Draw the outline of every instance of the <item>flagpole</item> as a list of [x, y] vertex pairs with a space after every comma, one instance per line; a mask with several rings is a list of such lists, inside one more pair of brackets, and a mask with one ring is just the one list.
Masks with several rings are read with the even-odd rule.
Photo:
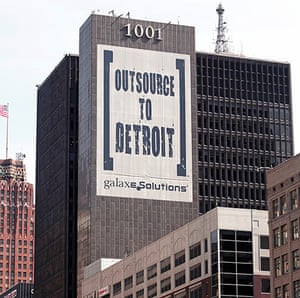
[[8, 112], [7, 116], [7, 120], [6, 135], [6, 159], [8, 159], [8, 126], [9, 112], [9, 105], [7, 102], [7, 110]]

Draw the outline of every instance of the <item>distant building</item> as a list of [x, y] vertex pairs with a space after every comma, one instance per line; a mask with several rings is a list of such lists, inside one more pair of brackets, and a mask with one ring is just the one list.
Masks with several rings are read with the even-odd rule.
[[267, 171], [268, 200], [269, 212], [270, 245], [271, 265], [272, 271], [271, 279], [272, 297], [277, 298], [296, 297], [300, 297], [300, 220], [300, 155], [296, 155], [285, 162]]
[[78, 153], [77, 149], [78, 119], [78, 56], [66, 55], [48, 77], [38, 88], [37, 113], [36, 194], [36, 204], [37, 216], [36, 220], [35, 273], [35, 297], [76, 297], [77, 228], [77, 167]]
[[15, 285], [21, 283], [34, 283], [34, 265], [35, 211], [33, 185], [26, 181], [26, 170], [24, 162], [19, 160], [5, 159], [7, 160], [0, 160], [0, 294]]
[[268, 211], [218, 207], [211, 211], [132, 254], [103, 271], [99, 267], [99, 261], [93, 263], [85, 268], [82, 289], [83, 298], [102, 297], [128, 298], [133, 297], [189, 297], [193, 298], [206, 297], [224, 297], [254, 298], [270, 297], [270, 285], [268, 215]]
[[34, 296], [34, 291], [33, 284], [31, 283], [19, 283], [17, 284], [2, 294], [1, 293], [0, 298], [33, 298]]

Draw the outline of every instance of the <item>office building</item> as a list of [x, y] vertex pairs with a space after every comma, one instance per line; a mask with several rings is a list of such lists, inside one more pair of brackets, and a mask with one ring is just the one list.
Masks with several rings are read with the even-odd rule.
[[[267, 209], [266, 194], [265, 168], [274, 166], [293, 155], [293, 137], [290, 76], [290, 64], [253, 59], [226, 54], [196, 53], [194, 27], [120, 17], [92, 14], [80, 28], [79, 49], [79, 80], [77, 63], [63, 61], [38, 89], [37, 160], [37, 209], [41, 215], [37, 224], [37, 249], [36, 264], [46, 276], [36, 276], [36, 296], [45, 293], [59, 297], [72, 297], [75, 282], [72, 280], [77, 269], [77, 296], [81, 296], [81, 284], [85, 267], [99, 260], [101, 264], [114, 259], [120, 259], [164, 236], [217, 206], [256, 209]], [[78, 100], [78, 114], [70, 108]], [[78, 159], [78, 183], [75, 173]], [[78, 203], [74, 201], [78, 186]], [[77, 268], [74, 263], [77, 248]], [[72, 268], [69, 275], [66, 268]], [[77, 223], [75, 217], [78, 209]], [[77, 233], [74, 224], [78, 226]]]
[[32, 298], [34, 294], [33, 284], [29, 283], [18, 283], [18, 284], [14, 286], [2, 294], [1, 293], [0, 298]]
[[[79, 134], [79, 179], [82, 183], [79, 187], [79, 239], [79, 280], [83, 278], [81, 268], [101, 258], [120, 258], [153, 241], [195, 217], [195, 207], [198, 213], [203, 214], [217, 206], [257, 209], [267, 209], [266, 194], [265, 168], [274, 166], [293, 155], [293, 141], [290, 72], [290, 64], [248, 58], [226, 54], [196, 53], [194, 47], [194, 28], [183, 26], [92, 14], [80, 29]], [[158, 190], [165, 181], [171, 184], [175, 178], [179, 185], [171, 185], [175, 192]], [[172, 157], [167, 150], [170, 146], [174, 148]], [[180, 173], [181, 166], [187, 170]], [[184, 110], [180, 107], [185, 102]]]
[[300, 240], [299, 236], [300, 202], [300, 155], [296, 155], [283, 163], [267, 171], [267, 183], [268, 195], [269, 217], [271, 269], [272, 267], [271, 283], [272, 297], [277, 298], [296, 297], [300, 297]]
[[33, 189], [33, 185], [26, 180], [26, 168], [23, 160], [4, 159], [6, 160], [0, 160], [0, 294], [19, 283], [33, 283], [34, 279], [34, 264], [35, 210]]
[[36, 267], [35, 276], [35, 297], [76, 297], [77, 221], [77, 161], [78, 105], [78, 56], [66, 55], [53, 71], [38, 88], [37, 108], [36, 181], [36, 244], [35, 249], [36, 253], [35, 262]]
[[265, 170], [282, 162], [293, 155], [293, 136], [291, 90], [290, 81], [290, 64], [224, 55], [197, 53], [197, 92], [198, 114], [198, 132], [199, 198], [199, 210], [201, 214], [217, 206], [223, 206], [243, 208], [267, 209]]
[[83, 284], [83, 298], [100, 297], [154, 297], [177, 298], [189, 297], [194, 298], [205, 297], [209, 298], [214, 297], [231, 298], [270, 297], [270, 288], [268, 218], [268, 212], [263, 210], [227, 208], [219, 207], [203, 215], [127, 257], [103, 271], [99, 270], [99, 265], [97, 261], [85, 268]]
[[79, 114], [78, 209], [78, 278], [79, 296], [80, 294], [80, 282], [83, 277], [83, 268], [101, 258], [122, 258], [190, 221], [198, 215], [197, 182], [197, 152], [192, 150], [196, 146], [196, 66], [194, 28], [192, 27], [92, 14], [80, 28], [79, 79]]

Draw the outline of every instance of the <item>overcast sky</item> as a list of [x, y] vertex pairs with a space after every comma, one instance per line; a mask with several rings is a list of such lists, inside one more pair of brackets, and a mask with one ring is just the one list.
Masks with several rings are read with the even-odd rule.
[[[8, 157], [15, 159], [17, 151], [26, 154], [25, 162], [28, 174], [28, 181], [34, 183], [35, 179], [36, 85], [41, 83], [67, 53], [78, 54], [79, 34], [79, 28], [93, 10], [100, 14], [106, 15], [113, 9], [117, 15], [126, 14], [129, 10], [131, 18], [143, 19], [194, 26], [196, 30], [196, 51], [213, 52], [216, 33], [217, 19], [216, 8], [220, 2], [209, 0], [186, 0], [182, 1], [164, 0], [139, 1], [135, 0], [110, 0], [104, 1], [84, 0], [11, 0], [2, 2], [0, 12], [0, 105], [9, 103], [9, 152]], [[299, 100], [300, 92], [300, 56], [298, 47], [300, 22], [299, 14], [300, 8], [300, 0], [255, 0], [247, 1], [223, 0], [222, 4], [225, 10], [224, 18], [228, 25], [228, 35], [231, 41], [230, 46], [234, 53], [257, 58], [291, 63], [292, 73], [293, 107], [294, 121], [295, 154], [300, 153], [300, 138], [297, 131], [300, 126], [300, 104]], [[0, 116], [0, 159], [5, 159], [6, 119]]]

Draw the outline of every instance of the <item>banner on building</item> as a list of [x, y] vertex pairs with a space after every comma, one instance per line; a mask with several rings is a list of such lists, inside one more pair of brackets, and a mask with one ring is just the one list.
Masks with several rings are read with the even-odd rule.
[[112, 46], [98, 45], [97, 50], [97, 182], [97, 195], [190, 202], [192, 201], [192, 158], [191, 123], [191, 83], [190, 56], [181, 54], [144, 50]]

